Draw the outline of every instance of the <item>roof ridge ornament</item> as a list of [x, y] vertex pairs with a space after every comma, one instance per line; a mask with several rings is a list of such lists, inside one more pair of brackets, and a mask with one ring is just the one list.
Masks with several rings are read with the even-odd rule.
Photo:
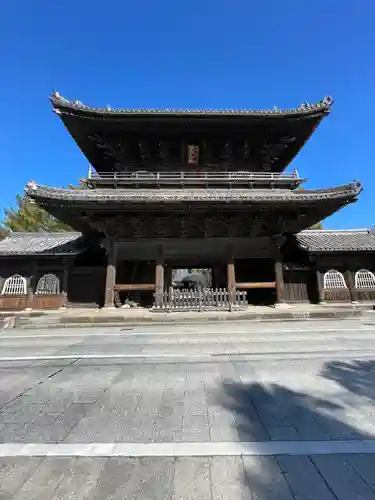
[[26, 185], [26, 191], [36, 191], [38, 187], [37, 183], [33, 180], [30, 180]]
[[107, 104], [105, 107], [91, 107], [78, 100], [71, 101], [62, 96], [60, 93], [54, 90], [51, 95], [50, 99], [54, 106], [54, 110], [59, 113], [64, 112], [58, 108], [57, 105], [68, 106], [72, 108], [85, 110], [97, 113], [120, 114], [185, 114], [208, 115], [223, 115], [227, 114], [234, 115], [278, 115], [297, 114], [302, 111], [306, 112], [311, 111], [318, 111], [324, 109], [329, 110], [333, 104], [333, 100], [330, 96], [326, 96], [315, 104], [311, 104], [306, 101], [297, 107], [281, 109], [275, 105], [270, 109], [253, 109], [247, 108], [243, 109], [235, 108], [201, 108], [203, 109], [193, 108], [189, 109], [185, 108], [133, 108], [114, 108]]
[[53, 99], [55, 99], [66, 103], [67, 104], [71, 104], [71, 102], [67, 99], [62, 96], [61, 96], [59, 92], [55, 90], [53, 90], [51, 97]]
[[330, 96], [326, 96], [319, 102], [322, 104], [330, 107], [333, 103], [334, 102], [332, 97]]

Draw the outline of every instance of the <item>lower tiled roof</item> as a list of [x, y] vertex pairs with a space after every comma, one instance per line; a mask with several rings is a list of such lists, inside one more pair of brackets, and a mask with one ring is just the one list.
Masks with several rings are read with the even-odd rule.
[[310, 252], [337, 252], [360, 251], [371, 251], [375, 252], [375, 236], [372, 231], [365, 229], [359, 229], [355, 230], [304, 230], [295, 236], [300, 247]]
[[38, 233], [26, 232], [14, 232], [9, 234], [6, 238], [0, 241], [0, 255], [4, 256], [37, 255], [74, 255], [81, 252], [84, 246], [83, 236], [77, 232], [68, 232], [56, 233], [42, 232]]
[[[51, 233], [42, 232], [36, 233], [18, 232], [20, 233], [11, 233], [4, 239], [0, 243], [0, 256], [45, 255], [75, 255], [83, 251], [87, 246], [81, 233], [77, 232]], [[359, 229], [355, 230], [305, 230], [295, 235], [299, 246], [309, 252], [337, 252], [366, 251], [375, 252], [375, 235], [372, 231], [365, 229]]]
[[43, 186], [31, 181], [25, 186], [25, 192], [29, 197], [38, 201], [42, 200], [46, 202], [53, 201], [67, 201], [71, 203], [84, 202], [138, 202], [142, 203], [159, 202], [221, 201], [226, 202], [234, 201], [247, 202], [294, 202], [332, 200], [344, 200], [349, 201], [355, 199], [362, 190], [362, 185], [358, 182], [326, 189], [306, 190], [276, 189], [235, 189], [211, 188], [205, 189], [201, 188], [177, 189], [117, 189], [106, 188], [90, 189], [80, 189], [76, 190]]

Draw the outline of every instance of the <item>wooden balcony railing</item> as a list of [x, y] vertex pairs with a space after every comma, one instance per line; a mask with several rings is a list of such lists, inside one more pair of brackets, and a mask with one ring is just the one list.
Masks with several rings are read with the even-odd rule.
[[168, 185], [223, 185], [227, 184], [258, 185], [298, 185], [305, 180], [299, 177], [298, 172], [288, 173], [249, 172], [245, 171], [217, 172], [202, 172], [196, 171], [188, 172], [184, 171], [164, 172], [134, 171], [136, 172], [110, 172], [96, 173], [90, 172], [87, 181], [91, 186], [112, 184], [115, 185], [147, 185], [151, 186]]

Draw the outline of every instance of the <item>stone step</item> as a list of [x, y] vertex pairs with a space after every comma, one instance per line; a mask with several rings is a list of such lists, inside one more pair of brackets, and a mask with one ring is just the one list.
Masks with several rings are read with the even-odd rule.
[[197, 313], [191, 313], [191, 316], [186, 314], [173, 313], [164, 315], [158, 314], [152, 315], [145, 317], [127, 317], [126, 314], [120, 315], [97, 313], [95, 315], [59, 316], [51, 314], [46, 317], [40, 318], [34, 318], [23, 323], [17, 323], [17, 327], [25, 329], [66, 328], [93, 327], [104, 327], [139, 326], [147, 326], [161, 324], [197, 324], [209, 321], [213, 322], [234, 321], [263, 321], [270, 322], [312, 320], [332, 320], [357, 318], [361, 317], [365, 318], [367, 317], [372, 319], [375, 316], [373, 311], [350, 308], [346, 309], [341, 308], [337, 309], [332, 309], [313, 311], [297, 311], [279, 310], [267, 313], [227, 314], [228, 315]]

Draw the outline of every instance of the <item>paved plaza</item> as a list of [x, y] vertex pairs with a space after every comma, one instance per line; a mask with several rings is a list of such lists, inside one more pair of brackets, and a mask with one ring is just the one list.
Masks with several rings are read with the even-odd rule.
[[375, 499], [375, 321], [370, 316], [354, 320], [265, 323], [244, 322], [117, 328], [3, 330], [0, 336], [0, 500], [99, 499], [213, 499], [249, 499], [256, 500], [293, 499]]

